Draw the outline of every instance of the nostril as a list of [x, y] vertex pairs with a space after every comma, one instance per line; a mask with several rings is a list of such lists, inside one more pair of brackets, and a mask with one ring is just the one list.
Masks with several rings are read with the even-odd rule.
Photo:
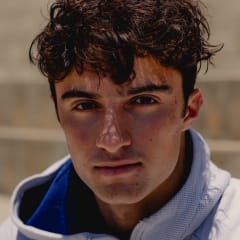
[[115, 134], [115, 132], [109, 132], [107, 133], [101, 134], [99, 137], [97, 142], [104, 145], [104, 144], [109, 145], [116, 144], [117, 142], [121, 142], [122, 139], [121, 138], [118, 134]]
[[119, 121], [120, 117], [119, 115], [117, 116], [115, 111], [111, 109], [110, 109], [106, 115], [105, 116], [102, 128], [99, 133], [98, 137], [96, 140], [96, 146], [100, 148], [102, 148], [108, 151], [109, 152], [114, 152], [118, 151], [121, 147], [126, 146], [130, 144], [130, 141], [126, 135], [124, 127], [121, 127]]
[[97, 143], [96, 143], [98, 147], [104, 148], [111, 152], [116, 150], [121, 147], [121, 146], [123, 142], [122, 136], [113, 128], [112, 128], [108, 130], [110, 131], [106, 131], [100, 134], [97, 140]]
[[131, 142], [129, 137], [121, 131], [115, 127], [113, 126], [112, 126], [100, 133], [96, 141], [96, 146], [100, 148], [102, 148], [108, 151], [109, 152], [114, 152], [118, 151], [122, 147], [130, 145]]

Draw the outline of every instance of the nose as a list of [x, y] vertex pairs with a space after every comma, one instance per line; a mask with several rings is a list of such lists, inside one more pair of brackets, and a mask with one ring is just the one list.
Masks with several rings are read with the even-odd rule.
[[110, 109], [106, 114], [104, 118], [103, 126], [96, 141], [96, 146], [105, 150], [110, 153], [115, 153], [123, 147], [125, 147], [131, 145], [131, 139], [124, 126], [121, 129], [118, 119], [114, 110]]

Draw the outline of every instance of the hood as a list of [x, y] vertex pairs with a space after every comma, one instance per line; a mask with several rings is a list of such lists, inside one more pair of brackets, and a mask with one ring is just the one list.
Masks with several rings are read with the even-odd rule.
[[[210, 160], [209, 155], [209, 149], [207, 145], [199, 134], [193, 130], [190, 130], [193, 143], [193, 160], [191, 170], [188, 178], [183, 186], [180, 190], [166, 205], [153, 215], [140, 221], [134, 228], [130, 240], [155, 240], [161, 238], [161, 240], [180, 240], [187, 239], [201, 224], [218, 202], [229, 183], [230, 179], [229, 173], [216, 167]], [[45, 183], [54, 179], [59, 171], [69, 164], [70, 161], [68, 156], [53, 165], [42, 173], [29, 178], [19, 184], [14, 192], [12, 200], [11, 212], [12, 220], [22, 234], [31, 239], [51, 240], [58, 239], [72, 240], [76, 239], [80, 240], [95, 239], [109, 240], [118, 239], [111, 236], [88, 233], [89, 232], [66, 236], [42, 230], [33, 226], [25, 225], [19, 217], [19, 209], [25, 192], [30, 189]]]
[[135, 230], [141, 238], [133, 238], [136, 239], [145, 239], [152, 240], [156, 239], [156, 236], [161, 236], [161, 240], [178, 240], [187, 239], [201, 224], [211, 212], [218, 203], [224, 191], [230, 183], [230, 174], [227, 172], [215, 166], [210, 160], [210, 151], [202, 136], [193, 130], [190, 130], [193, 144], [193, 160], [190, 175], [180, 191], [162, 208], [152, 216], [143, 220], [139, 224]]

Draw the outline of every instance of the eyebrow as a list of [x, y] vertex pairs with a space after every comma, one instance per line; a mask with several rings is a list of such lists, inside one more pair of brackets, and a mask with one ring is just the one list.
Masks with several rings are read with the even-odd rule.
[[155, 91], [166, 92], [171, 90], [171, 87], [169, 85], [165, 84], [158, 85], [152, 84], [149, 85], [137, 87], [132, 88], [128, 89], [127, 93], [128, 95], [137, 94], [145, 92], [153, 92]]
[[69, 90], [64, 93], [61, 97], [62, 101], [63, 100], [71, 98], [85, 98], [96, 99], [100, 97], [99, 95], [94, 93], [82, 91], [81, 90], [73, 89], [74, 90]]
[[[141, 93], [146, 92], [155, 92], [153, 91], [165, 92], [170, 91], [171, 87], [170, 86], [165, 84], [157, 85], [153, 84], [149, 84], [149, 85], [131, 88], [127, 90], [127, 95], [132, 95]], [[98, 94], [84, 91], [75, 89], [65, 91], [61, 97], [62, 100], [73, 98], [84, 98], [95, 99], [100, 98], [100, 95]]]

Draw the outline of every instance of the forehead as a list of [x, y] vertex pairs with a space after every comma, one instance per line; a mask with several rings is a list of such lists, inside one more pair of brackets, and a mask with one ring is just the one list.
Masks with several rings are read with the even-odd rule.
[[85, 71], [80, 75], [74, 70], [62, 81], [56, 84], [56, 89], [61, 92], [67, 90], [78, 89], [91, 92], [101, 93], [101, 91], [106, 91], [110, 95], [116, 92], [121, 95], [127, 92], [128, 89], [150, 85], [167, 85], [173, 88], [176, 87], [181, 86], [181, 80], [182, 82], [181, 74], [176, 70], [172, 68], [166, 67], [162, 65], [153, 58], [151, 57], [141, 57], [135, 58], [134, 65], [134, 70], [136, 75], [133, 80], [120, 85], [114, 83], [109, 76], [104, 77], [100, 78], [96, 73], [89, 71]]

